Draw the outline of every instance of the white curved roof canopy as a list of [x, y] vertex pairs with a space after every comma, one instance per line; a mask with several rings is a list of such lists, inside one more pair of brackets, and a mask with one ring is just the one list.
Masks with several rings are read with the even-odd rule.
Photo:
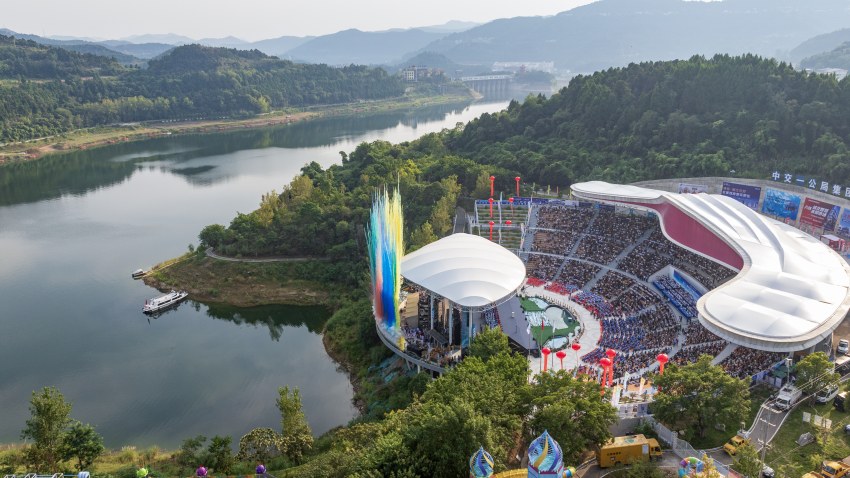
[[401, 262], [401, 274], [407, 280], [448, 299], [452, 302], [464, 307], [479, 308], [488, 306], [515, 293], [525, 278], [525, 266], [518, 257], [506, 249], [484, 238], [468, 234], [461, 233], [451, 235], [430, 244], [404, 257]]
[[[702, 296], [697, 304], [700, 322], [712, 332], [734, 343], [758, 349], [785, 352], [809, 348], [830, 335], [850, 311], [850, 266], [833, 250], [813, 237], [797, 229], [761, 215], [729, 197], [713, 194], [680, 194], [638, 187], [594, 181], [572, 185], [573, 193], [578, 197], [600, 201], [646, 207], [658, 211], [664, 233], [673, 241], [691, 250], [705, 242], [705, 237], [691, 237], [690, 246], [687, 236], [680, 234], [676, 240], [668, 234], [672, 221], [694, 220], [733, 249], [744, 262], [736, 277]], [[679, 211], [675, 214], [665, 214], [671, 207]]]

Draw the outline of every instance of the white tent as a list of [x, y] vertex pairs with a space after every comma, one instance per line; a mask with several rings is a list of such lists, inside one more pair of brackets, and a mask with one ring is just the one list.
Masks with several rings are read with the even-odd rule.
[[[731, 198], [714, 194], [680, 194], [634, 186], [593, 181], [572, 185], [573, 194], [581, 198], [650, 209], [659, 214], [662, 229], [667, 237], [682, 246], [712, 260], [728, 264], [719, 258], [702, 252], [711, 241], [718, 239], [729, 246], [740, 259], [742, 266], [737, 276], [704, 295], [698, 302], [699, 320], [707, 329], [730, 342], [762, 350], [788, 352], [806, 349], [829, 337], [850, 310], [850, 267], [838, 254], [815, 238], [797, 229], [759, 214]], [[672, 238], [669, 231], [677, 231]]]
[[481, 237], [463, 233], [451, 235], [430, 244], [404, 257], [401, 263], [401, 274], [406, 280], [432, 292], [464, 308], [486, 308], [514, 294], [525, 278], [525, 266], [517, 256], [501, 246]]

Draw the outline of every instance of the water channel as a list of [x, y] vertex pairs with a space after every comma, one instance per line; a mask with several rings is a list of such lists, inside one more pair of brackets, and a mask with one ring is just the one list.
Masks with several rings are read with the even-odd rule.
[[393, 142], [409, 140], [506, 107], [506, 102], [455, 106], [439, 106], [408, 113], [390, 113], [354, 118], [331, 118], [266, 129], [159, 138], [48, 157], [37, 161], [0, 167], [0, 443], [17, 442], [28, 415], [30, 393], [45, 386], [56, 386], [73, 405], [72, 418], [95, 425], [109, 447], [157, 445], [174, 449], [183, 439], [200, 434], [239, 437], [256, 426], [279, 428], [279, 413], [274, 405], [279, 385], [299, 387], [307, 417], [316, 435], [347, 422], [355, 416], [349, 379], [325, 353], [320, 334], [329, 313], [322, 308], [273, 306], [243, 309], [189, 302], [153, 320], [140, 313], [143, 301], [160, 293], [129, 277], [132, 271], [184, 253], [205, 224], [227, 224], [238, 213], [256, 209], [262, 193], [281, 188], [310, 160], [326, 167], [340, 160], [339, 151], [351, 152], [360, 142], [381, 139]]

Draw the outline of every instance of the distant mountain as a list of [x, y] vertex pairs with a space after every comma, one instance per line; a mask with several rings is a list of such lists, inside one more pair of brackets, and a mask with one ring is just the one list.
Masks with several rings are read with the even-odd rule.
[[173, 45], [173, 46], [197, 43], [197, 41], [191, 38], [171, 33], [166, 34], [146, 34], [129, 36], [121, 39], [128, 42], [137, 44], [144, 43], [161, 43]]
[[110, 48], [119, 52], [129, 54], [145, 60], [149, 60], [158, 56], [176, 47], [174, 45], [161, 43], [143, 43], [139, 44], [127, 43], [123, 43], [110, 47]]
[[392, 71], [399, 71], [410, 66], [422, 66], [440, 69], [444, 71], [446, 75], [451, 77], [456, 71], [461, 70], [471, 74], [476, 74], [479, 70], [478, 66], [474, 68], [474, 73], [468, 70], [469, 67], [453, 62], [441, 54], [430, 52], [423, 52], [409, 58], [389, 69]]
[[804, 68], [815, 70], [829, 68], [834, 68], [850, 70], [850, 40], [840, 45], [831, 51], [811, 56], [804, 59], [799, 63]]
[[129, 53], [118, 51], [98, 43], [93, 43], [82, 40], [63, 40], [52, 38], [48, 38], [35, 35], [23, 34], [4, 28], [0, 30], [0, 34], [21, 39], [32, 41], [39, 44], [54, 46], [79, 53], [89, 54], [112, 58], [124, 65], [138, 65], [144, 62], [140, 58]]
[[303, 37], [287, 36], [281, 36], [281, 37], [257, 41], [245, 46], [259, 50], [269, 55], [277, 56], [282, 58], [287, 57], [289, 51], [315, 38], [312, 36]]
[[422, 27], [418, 27], [418, 29], [428, 32], [445, 33], [453, 33], [465, 31], [480, 25], [482, 23], [463, 21], [453, 20], [441, 25], [435, 25]]
[[221, 38], [205, 38], [198, 40], [194, 42], [202, 45], [214, 47], [241, 48], [240, 47], [248, 46], [250, 42], [231, 36]]
[[822, 53], [827, 53], [837, 48], [843, 43], [850, 41], [850, 28], [846, 28], [816, 36], [805, 41], [790, 51], [786, 59], [796, 64], [805, 58], [813, 56]]
[[[0, 78], [15, 79], [19, 78], [51, 80], [58, 79], [65, 80], [74, 78], [91, 77], [97, 75], [105, 76], [117, 74], [125, 70], [114, 59], [90, 54], [82, 54], [68, 50], [64, 47], [45, 45], [33, 41], [10, 36], [0, 35]], [[4, 93], [10, 93], [7, 89]]]
[[787, 51], [806, 39], [850, 24], [850, 3], [844, 0], [731, 0], [708, 2], [673, 0], [601, 0], [551, 17], [525, 17], [497, 20], [463, 32], [449, 35], [426, 46], [421, 50], [441, 53], [457, 63], [487, 63], [497, 61], [555, 61], [557, 68], [575, 71], [590, 71], [639, 61], [687, 58], [695, 54], [711, 55], [715, 53], [737, 54], [750, 52], [765, 56], [774, 56], [783, 51]]
[[412, 29], [399, 31], [365, 32], [354, 29], [351, 29], [332, 34], [319, 36], [288, 51], [287, 56], [297, 61], [335, 65], [363, 64], [370, 65], [396, 63], [407, 54], [421, 49], [426, 45], [445, 36], [445, 33], [428, 32], [418, 29]]

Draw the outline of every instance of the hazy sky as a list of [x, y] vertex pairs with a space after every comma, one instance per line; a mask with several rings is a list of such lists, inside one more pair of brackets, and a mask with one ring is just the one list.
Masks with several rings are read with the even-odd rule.
[[483, 22], [499, 18], [522, 16], [550, 15], [589, 3], [594, 0], [305, 0], [12, 0], [2, 0], [3, 5], [0, 26], [22, 33], [107, 38], [111, 39], [147, 33], [174, 33], [194, 38], [234, 36], [250, 41], [287, 35], [319, 35], [351, 28], [369, 31], [441, 24], [451, 20]]

